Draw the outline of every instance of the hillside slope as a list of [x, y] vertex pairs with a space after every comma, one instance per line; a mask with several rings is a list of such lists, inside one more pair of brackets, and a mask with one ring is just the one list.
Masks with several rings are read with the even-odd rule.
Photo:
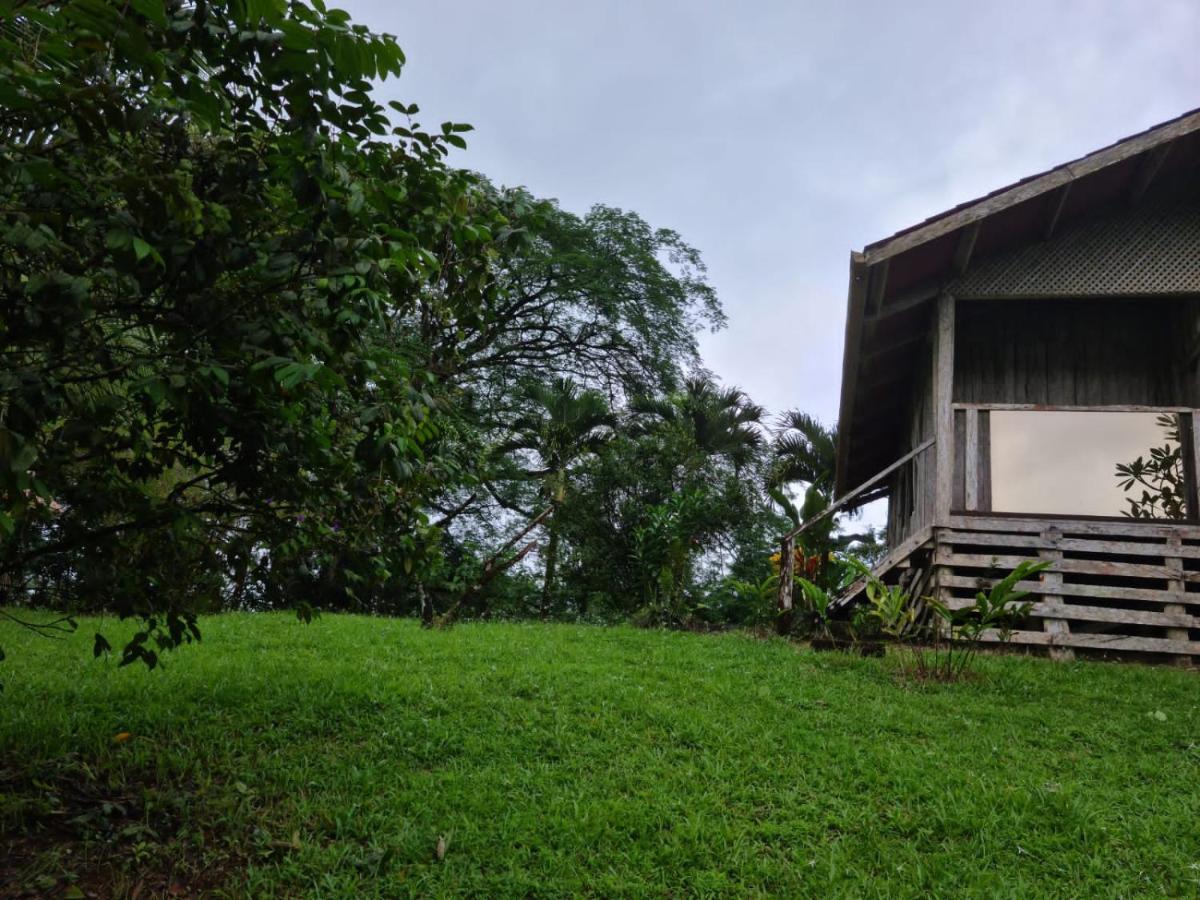
[[982, 677], [963, 684], [915, 688], [897, 680], [895, 659], [863, 660], [734, 635], [712, 636], [565, 625], [467, 624], [448, 632], [423, 632], [411, 622], [328, 615], [307, 627], [282, 614], [207, 619], [203, 643], [169, 655], [158, 672], [91, 659], [91, 621], [65, 643], [40, 640], [0, 622], [4, 691], [0, 698], [0, 894], [104, 895], [142, 889], [142, 896], [223, 888], [235, 895], [398, 896], [889, 894], [1162, 895], [1200, 892], [1200, 683], [1192, 673], [1160, 668], [999, 657], [981, 661]]

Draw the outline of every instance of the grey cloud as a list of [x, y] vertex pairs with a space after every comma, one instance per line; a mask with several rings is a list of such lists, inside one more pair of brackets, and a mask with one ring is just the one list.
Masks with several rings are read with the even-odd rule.
[[702, 250], [731, 320], [729, 329], [701, 341], [709, 366], [774, 410], [797, 405], [832, 422], [837, 410], [848, 252], [927, 216], [1200, 105], [1200, 5], [1190, 0], [1118, 0], [870, 3], [816, 2], [476, 2], [417, 4], [345, 0], [354, 19], [398, 36], [410, 60], [402, 79], [384, 85], [387, 95], [421, 103], [426, 124], [451, 119], [476, 125], [461, 163], [581, 210], [600, 201], [637, 210], [654, 224], [675, 228]]

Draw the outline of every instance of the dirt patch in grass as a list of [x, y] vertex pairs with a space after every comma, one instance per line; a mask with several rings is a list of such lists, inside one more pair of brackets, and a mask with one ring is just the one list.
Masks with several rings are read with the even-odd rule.
[[247, 864], [242, 842], [218, 826], [219, 818], [205, 814], [196, 784], [186, 779], [172, 780], [154, 772], [105, 771], [74, 754], [31, 768], [9, 759], [0, 763], [0, 898], [35, 897], [195, 897], [232, 884]]

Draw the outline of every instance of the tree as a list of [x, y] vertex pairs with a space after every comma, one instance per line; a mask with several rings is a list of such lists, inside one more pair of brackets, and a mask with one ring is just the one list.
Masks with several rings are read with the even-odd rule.
[[[833, 500], [837, 460], [837, 426], [827, 427], [814, 417], [799, 410], [789, 410], [780, 415], [772, 443], [767, 489], [771, 497], [784, 511], [795, 527], [818, 516], [827, 509]], [[861, 546], [872, 559], [879, 555], [877, 536], [870, 528], [864, 533], [838, 534], [839, 524], [836, 515], [830, 515], [806, 531], [799, 539], [796, 572], [806, 572], [822, 590], [832, 590], [841, 579], [843, 571], [830, 565], [830, 555], [835, 550], [844, 550], [853, 545]], [[804, 485], [803, 499], [798, 507], [787, 492], [787, 486], [795, 483]]]
[[766, 412], [738, 388], [720, 386], [711, 377], [694, 375], [685, 381], [683, 389], [660, 398], [638, 397], [630, 404], [633, 415], [644, 423], [642, 427], [671, 430], [689, 449], [680, 478], [686, 479], [710, 457], [721, 458], [737, 469], [747, 467], [764, 441], [759, 427]]
[[555, 201], [536, 199], [522, 189], [500, 190], [487, 186], [495, 204], [505, 214], [509, 229], [527, 238], [499, 246], [493, 265], [498, 289], [473, 320], [465, 323], [447, 315], [436, 293], [418, 311], [420, 335], [432, 353], [432, 368], [454, 383], [476, 393], [488, 403], [510, 395], [513, 385], [567, 377], [616, 399], [637, 391], [651, 393], [675, 387], [684, 370], [699, 363], [695, 332], [704, 327], [720, 328], [725, 319], [698, 252], [671, 229], [653, 228], [635, 213], [597, 204], [581, 217], [560, 208]]
[[744, 497], [742, 472], [754, 464], [764, 441], [759, 427], [765, 411], [739, 389], [721, 386], [708, 376], [692, 376], [685, 381], [682, 390], [657, 398], [637, 397], [630, 405], [635, 431], [653, 445], [653, 452], [668, 464], [666, 497], [642, 510], [641, 520], [633, 529], [634, 542], [633, 553], [644, 571], [643, 594], [648, 606], [671, 619], [679, 619], [693, 561], [733, 524], [727, 516], [714, 513], [736, 507]]
[[434, 502], [438, 515], [451, 518], [456, 536], [485, 545], [503, 543], [510, 517], [497, 514], [497, 506], [528, 519], [527, 482], [483, 448], [506, 443], [525, 409], [524, 385], [533, 382], [548, 384], [563, 377], [603, 394], [614, 408], [634, 394], [658, 395], [677, 388], [686, 370], [699, 364], [695, 333], [702, 327], [719, 328], [725, 320], [699, 254], [670, 229], [654, 228], [634, 213], [600, 205], [579, 216], [519, 189], [503, 190], [487, 187], [508, 223], [498, 234], [523, 237], [498, 243], [492, 270], [496, 288], [477, 316], [465, 320], [448, 313], [437, 291], [428, 292], [410, 322], [429, 354], [429, 366], [446, 390], [454, 393], [456, 421], [439, 444], [458, 461], [463, 478], [447, 479], [448, 490]]
[[542, 614], [548, 615], [552, 607], [560, 534], [558, 512], [566, 496], [571, 467], [583, 457], [596, 452], [609, 439], [615, 420], [603, 396], [594, 391], [582, 390], [573, 380], [563, 378], [546, 385], [535, 383], [526, 387], [526, 396], [533, 406], [515, 422], [513, 438], [501, 447], [502, 451], [528, 450], [536, 454], [538, 468], [524, 471], [525, 477], [541, 479], [543, 501], [552, 512], [547, 520], [548, 542], [544, 558], [544, 573], [542, 593]]
[[1126, 517], [1145, 519], [1160, 518], [1181, 520], [1187, 516], [1186, 485], [1178, 418], [1177, 414], [1160, 414], [1155, 421], [1163, 432], [1163, 445], [1149, 448], [1148, 457], [1140, 456], [1128, 463], [1116, 465], [1115, 475], [1123, 492], [1135, 494], [1125, 498], [1128, 508], [1122, 511]]
[[198, 635], [196, 613], [227, 603], [250, 604], [283, 596], [293, 585], [332, 581], [345, 596], [419, 571], [436, 552], [426, 512], [446, 473], [436, 440], [447, 399], [407, 321], [433, 292], [446, 320], [474, 321], [496, 290], [494, 258], [522, 237], [508, 232], [489, 188], [442, 162], [467, 127], [448, 123], [431, 135], [412, 120], [416, 106], [390, 104], [405, 120], [396, 127], [372, 96], [371, 80], [399, 75], [404, 57], [394, 38], [372, 34], [336, 9], [285, 1], [8, 3], [0, 6], [0, 306], [0, 471], [3, 601], [77, 608], [86, 603], [142, 618], [145, 626], [124, 650], [124, 661], [156, 662], [155, 651]]
[[773, 445], [772, 483], [779, 485], [796, 482], [803, 482], [828, 497], [832, 495], [836, 471], [837, 427], [826, 428], [815, 417], [798, 410], [789, 410], [781, 414]]

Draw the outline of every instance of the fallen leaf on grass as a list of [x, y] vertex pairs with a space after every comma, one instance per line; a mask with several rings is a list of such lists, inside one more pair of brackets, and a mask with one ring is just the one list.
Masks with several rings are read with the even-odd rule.
[[116, 743], [121, 744], [130, 740], [132, 736], [130, 732], [121, 732], [114, 735], [113, 740]]
[[290, 841], [273, 840], [268, 842], [268, 846], [273, 849], [286, 850], [297, 850], [301, 849], [300, 837], [298, 830], [292, 832]]

